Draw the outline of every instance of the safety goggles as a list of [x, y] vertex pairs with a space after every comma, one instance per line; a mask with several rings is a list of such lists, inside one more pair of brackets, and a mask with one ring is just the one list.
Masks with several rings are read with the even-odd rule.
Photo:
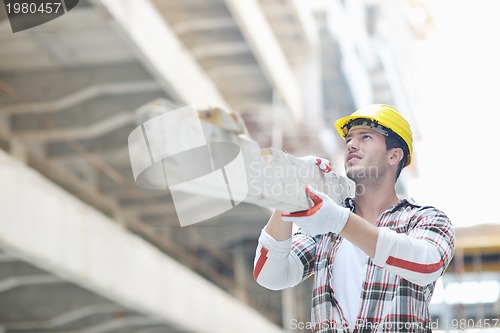
[[351, 120], [341, 127], [344, 139], [348, 135], [351, 130], [358, 129], [362, 129], [371, 130], [379, 133], [385, 136], [389, 135], [388, 129], [381, 125], [376, 121], [370, 119], [364, 118], [360, 118]]

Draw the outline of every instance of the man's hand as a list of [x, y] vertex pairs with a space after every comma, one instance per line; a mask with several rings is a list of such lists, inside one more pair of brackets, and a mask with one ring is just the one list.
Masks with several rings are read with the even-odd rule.
[[283, 221], [295, 223], [298, 226], [307, 234], [314, 236], [320, 234], [324, 234], [331, 232], [338, 234], [342, 231], [349, 217], [350, 212], [349, 208], [345, 208], [338, 205], [327, 195], [321, 192], [315, 190], [307, 186], [306, 189], [306, 193], [312, 207], [307, 210], [290, 213], [282, 213], [281, 218]]
[[307, 155], [299, 158], [308, 162], [312, 163], [318, 166], [320, 170], [326, 173], [327, 173], [331, 172], [332, 168], [329, 160], [319, 157], [311, 155]]

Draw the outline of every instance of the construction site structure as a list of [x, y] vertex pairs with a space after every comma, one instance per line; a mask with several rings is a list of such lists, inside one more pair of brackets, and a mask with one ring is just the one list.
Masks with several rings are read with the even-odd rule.
[[[151, 101], [161, 100], [166, 111], [200, 104], [199, 114], [209, 132], [239, 146], [246, 159], [256, 158], [263, 168], [267, 162], [308, 172], [312, 178], [292, 181], [300, 186], [312, 182], [329, 182], [329, 176], [344, 188], [336, 198], [340, 203], [351, 189], [342, 175], [343, 142], [334, 134], [333, 121], [364, 105], [379, 102], [395, 105], [411, 121], [416, 99], [412, 78], [412, 51], [406, 46], [432, 29], [432, 20], [421, 1], [343, 0], [314, 1], [278, 0], [82, 0], [66, 14], [37, 27], [13, 34], [4, 5], [0, 7], [0, 333], [82, 332], [87, 333], [122, 332], [148, 333], [259, 332], [306, 332], [289, 324], [309, 321], [311, 281], [280, 292], [271, 292], [257, 285], [251, 274], [258, 235], [275, 207], [291, 210], [308, 206], [302, 191], [284, 201], [282, 196], [253, 197], [206, 221], [182, 227], [169, 189], [143, 189], [136, 183], [129, 149], [129, 134], [156, 115], [142, 112]], [[458, 232], [460, 254], [443, 279], [444, 285], [478, 276], [492, 280], [500, 270], [498, 231], [493, 226]], [[337, 175], [325, 176], [296, 157], [312, 154], [332, 160]], [[462, 316], [493, 316], [495, 300], [485, 304], [460, 306]], [[417, 170], [417, 162], [404, 171], [397, 187], [399, 194], [406, 195], [406, 183]], [[436, 316], [456, 315], [458, 306], [441, 302], [434, 310]], [[280, 180], [270, 174], [265, 180], [271, 184]], [[425, 15], [414, 21], [413, 10]]]

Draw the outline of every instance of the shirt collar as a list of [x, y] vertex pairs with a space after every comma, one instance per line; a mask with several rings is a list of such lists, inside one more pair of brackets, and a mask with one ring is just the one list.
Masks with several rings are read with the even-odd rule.
[[[408, 205], [418, 207], [420, 206], [411, 198], [404, 198], [399, 200], [396, 204], [385, 210], [382, 214], [387, 213], [385, 212], [393, 213], [399, 209], [401, 207]], [[355, 201], [353, 197], [347, 197], [345, 200], [344, 204], [346, 208], [349, 208], [353, 213], [355, 209]]]

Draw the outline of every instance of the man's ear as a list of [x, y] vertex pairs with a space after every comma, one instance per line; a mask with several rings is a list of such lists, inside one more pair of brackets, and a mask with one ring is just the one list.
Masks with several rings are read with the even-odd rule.
[[392, 148], [389, 157], [389, 164], [392, 165], [398, 165], [401, 160], [403, 159], [404, 155], [404, 153], [402, 149], [400, 148]]

